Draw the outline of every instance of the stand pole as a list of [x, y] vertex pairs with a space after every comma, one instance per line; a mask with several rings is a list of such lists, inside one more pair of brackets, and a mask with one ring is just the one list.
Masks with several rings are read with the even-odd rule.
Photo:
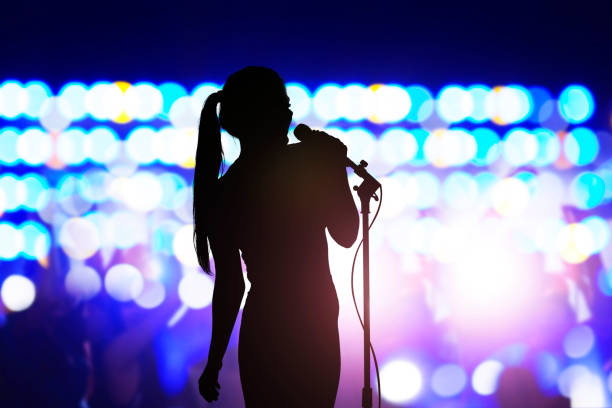
[[363, 293], [364, 335], [364, 386], [362, 392], [362, 408], [372, 408], [372, 390], [370, 380], [371, 363], [370, 356], [370, 298], [369, 275], [369, 198], [361, 199], [361, 205], [363, 232]]
[[365, 169], [368, 163], [362, 160], [359, 165], [355, 165], [353, 162], [349, 161], [349, 166], [352, 167], [356, 174], [364, 179], [361, 185], [355, 188], [361, 201], [363, 248], [363, 287], [364, 295], [363, 300], [364, 304], [363, 308], [364, 340], [363, 348], [364, 352], [364, 386], [362, 390], [362, 408], [372, 408], [372, 391], [370, 379], [371, 364], [370, 355], [370, 300], [369, 255], [369, 221], [370, 199], [374, 197], [377, 200], [375, 193], [381, 186]]

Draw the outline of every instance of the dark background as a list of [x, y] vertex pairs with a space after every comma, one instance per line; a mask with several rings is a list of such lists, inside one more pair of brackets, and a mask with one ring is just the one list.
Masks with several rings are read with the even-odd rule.
[[612, 2], [569, 1], [545, 2], [536, 0], [520, 3], [510, 1], [454, 2], [421, 1], [373, 2], [300, 1], [286, 2], [232, 1], [126, 1], [99, 2], [5, 2], [1, 8], [0, 37], [2, 41], [0, 77], [22, 80], [40, 79], [50, 84], [54, 91], [68, 81], [125, 80], [176, 81], [189, 87], [205, 80], [223, 82], [228, 74], [246, 65], [264, 65], [274, 68], [288, 81], [300, 81], [312, 88], [329, 81], [373, 83], [377, 82], [422, 83], [436, 91], [443, 85], [454, 82], [461, 84], [482, 83], [489, 85], [515, 83], [546, 86], [555, 94], [568, 83], [582, 83], [595, 91], [597, 97], [607, 99], [612, 93], [610, 74], [612, 70]]

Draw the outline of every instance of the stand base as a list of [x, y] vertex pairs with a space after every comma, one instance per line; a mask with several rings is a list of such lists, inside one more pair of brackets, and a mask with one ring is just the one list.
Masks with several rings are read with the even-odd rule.
[[362, 390], [362, 407], [365, 408], [372, 408], [372, 388], [365, 388], [365, 386]]

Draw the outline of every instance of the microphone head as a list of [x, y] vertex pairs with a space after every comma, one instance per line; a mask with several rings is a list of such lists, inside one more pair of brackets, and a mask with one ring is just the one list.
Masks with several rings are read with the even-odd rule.
[[308, 138], [308, 134], [311, 130], [307, 125], [303, 124], [299, 124], [294, 130], [293, 132], [295, 136], [299, 141], [303, 141]]

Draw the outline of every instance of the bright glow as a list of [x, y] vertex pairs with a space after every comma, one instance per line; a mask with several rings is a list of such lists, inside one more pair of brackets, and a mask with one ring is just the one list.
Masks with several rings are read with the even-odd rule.
[[38, 81], [29, 81], [25, 86], [25, 90], [28, 95], [27, 99], [28, 103], [27, 107], [24, 112], [28, 117], [33, 118], [37, 118], [39, 115], [42, 106], [46, 99], [51, 96], [51, 92], [49, 88], [45, 83]]
[[193, 242], [193, 225], [189, 224], [182, 227], [175, 234], [172, 245], [175, 256], [181, 263], [187, 266], [195, 267], [199, 266], [198, 261]]
[[174, 127], [179, 129], [184, 128], [189, 128], [196, 129], [199, 123], [201, 107], [198, 107], [196, 103], [193, 102], [191, 96], [184, 96], [174, 101], [170, 109], [168, 116], [170, 121]]
[[584, 365], [575, 364], [568, 367], [562, 371], [558, 379], [559, 391], [565, 396], [570, 398], [572, 407], [602, 407], [607, 406], [604, 385], [602, 379], [597, 375], [592, 372]]
[[533, 164], [537, 166], [546, 166], [555, 162], [559, 157], [561, 151], [561, 147], [558, 136], [554, 132], [549, 129], [542, 128], [538, 128], [530, 132], [534, 135], [538, 145], [537, 153], [535, 157], [532, 161]]
[[65, 280], [65, 286], [68, 293], [80, 299], [86, 300], [94, 297], [100, 291], [102, 286], [101, 279], [97, 271], [90, 267], [83, 265], [72, 267], [66, 275]]
[[474, 107], [474, 102], [471, 93], [459, 86], [451, 85], [442, 89], [438, 95], [436, 107], [439, 116], [445, 121], [450, 123], [462, 121], [472, 114]]
[[411, 401], [420, 393], [423, 383], [422, 374], [416, 365], [408, 360], [399, 359], [390, 361], [383, 366], [380, 371], [382, 394], [383, 399], [396, 404], [402, 404]]
[[406, 163], [412, 160], [418, 151], [418, 146], [415, 137], [408, 131], [407, 131], [402, 128], [390, 128], [381, 134], [378, 144], [381, 153], [384, 159], [389, 163], [396, 166]]
[[440, 193], [440, 184], [437, 178], [433, 174], [423, 171], [414, 173], [414, 178], [418, 187], [418, 195], [414, 205], [417, 208], [422, 209], [434, 206], [438, 201]]
[[442, 397], [452, 397], [460, 393], [464, 389], [467, 382], [467, 377], [465, 372], [459, 365], [453, 364], [446, 364], [437, 368], [433, 373], [431, 383], [432, 388], [436, 394]]
[[396, 171], [392, 176], [384, 178], [381, 182], [385, 187], [385, 199], [389, 197], [388, 205], [381, 207], [381, 215], [382, 219], [388, 219], [393, 218], [400, 214], [408, 205], [413, 205], [417, 197], [418, 191], [418, 186], [416, 180], [409, 173], [402, 171]]
[[180, 98], [187, 95], [187, 93], [184, 87], [176, 83], [172, 82], [168, 82], [161, 84], [158, 88], [162, 95], [163, 103], [162, 108], [162, 112], [167, 115], [175, 101]]
[[0, 116], [3, 116], [9, 119], [14, 119], [26, 112], [29, 102], [29, 96], [27, 91], [23, 87], [21, 82], [9, 80], [4, 82], [0, 86], [0, 100], [4, 101], [0, 107]]
[[196, 272], [187, 272], [180, 281], [178, 289], [179, 296], [184, 304], [193, 309], [201, 309], [211, 304], [214, 285], [210, 277], [202, 273]]
[[472, 113], [470, 114], [468, 119], [473, 122], [480, 123], [485, 121], [490, 118], [487, 113], [486, 106], [486, 101], [487, 97], [491, 91], [489, 87], [482, 85], [473, 85], [468, 88], [468, 92], [469, 92], [473, 101], [473, 106]]
[[557, 238], [557, 247], [563, 259], [567, 262], [574, 264], [580, 263], [586, 260], [591, 255], [595, 245], [595, 243], [590, 231], [585, 225], [577, 223], [567, 225], [561, 229]]
[[221, 90], [221, 86], [214, 83], [206, 82], [199, 85], [193, 90], [191, 95], [192, 97], [192, 102], [196, 105], [194, 105], [197, 110], [201, 110], [207, 98], [212, 94], [220, 90]]
[[147, 212], [156, 208], [160, 203], [162, 195], [162, 189], [159, 180], [153, 173], [142, 171], [140, 171], [128, 179], [127, 183], [125, 183], [125, 189], [123, 197], [124, 202], [127, 207], [136, 211]]
[[396, 85], [374, 85], [369, 88], [373, 91], [373, 96], [371, 100], [370, 121], [377, 123], [395, 123], [404, 119], [409, 113], [411, 106], [410, 96], [403, 87]]
[[16, 258], [24, 248], [25, 242], [23, 235], [20, 229], [15, 228], [13, 224], [6, 222], [0, 222], [0, 259], [5, 259], [10, 260]]
[[0, 138], [2, 138], [2, 143], [0, 143], [0, 163], [11, 165], [17, 164], [16, 163], [19, 158], [19, 155], [17, 151], [17, 146], [20, 135], [14, 128], [2, 128], [0, 131]]
[[602, 251], [608, 244], [610, 240], [610, 228], [607, 222], [603, 218], [596, 216], [589, 216], [580, 223], [584, 225], [588, 228], [593, 239], [593, 245], [592, 252], [595, 253]]
[[38, 128], [28, 128], [18, 138], [16, 149], [19, 157], [29, 165], [34, 166], [40, 165], [50, 159], [53, 151], [53, 146], [50, 135]]
[[604, 197], [606, 188], [604, 181], [600, 176], [592, 172], [584, 172], [577, 175], [572, 182], [570, 188], [570, 193], [573, 201], [576, 206], [582, 209], [590, 209], [599, 205], [602, 201]]
[[487, 115], [494, 122], [501, 125], [515, 123], [525, 120], [531, 112], [532, 106], [532, 101], [528, 90], [522, 87], [515, 85], [499, 86], [494, 88], [487, 96], [485, 102], [485, 108]]
[[495, 210], [502, 216], [515, 216], [521, 214], [528, 206], [530, 198], [529, 190], [526, 184], [522, 181], [514, 177], [510, 177], [499, 181], [492, 188], [491, 193], [492, 203]]
[[62, 225], [59, 236], [59, 241], [60, 245], [66, 254], [73, 259], [82, 260], [89, 258], [100, 248], [100, 239], [96, 226], [90, 221], [84, 218], [70, 218]]
[[238, 139], [232, 136], [228, 133], [222, 130], [221, 134], [221, 138], [224, 160], [225, 164], [228, 165], [232, 164], [238, 157], [241, 151], [240, 146]]
[[28, 309], [34, 301], [36, 296], [36, 289], [32, 281], [23, 275], [9, 275], [4, 281], [0, 290], [2, 301], [9, 310], [16, 312], [22, 311]]
[[335, 120], [339, 118], [340, 114], [338, 111], [337, 99], [341, 91], [341, 87], [336, 84], [324, 84], [315, 91], [312, 102], [315, 115], [320, 119], [327, 122]]
[[535, 136], [525, 129], [517, 128], [508, 132], [503, 143], [503, 154], [506, 161], [512, 165], [518, 167], [526, 164], [535, 159], [538, 153], [538, 142]]
[[586, 356], [593, 348], [595, 341], [595, 336], [593, 331], [589, 326], [583, 325], [578, 325], [570, 330], [566, 335], [563, 341], [563, 347], [566, 354], [572, 358], [580, 358]]
[[478, 199], [478, 184], [468, 173], [462, 172], [453, 172], [445, 180], [443, 186], [443, 196], [446, 202], [450, 207], [458, 209], [468, 209], [473, 207]]
[[581, 123], [589, 119], [593, 115], [595, 108], [595, 104], [593, 96], [589, 90], [583, 86], [579, 85], [570, 85], [563, 90], [559, 96], [558, 105], [559, 111], [563, 118], [570, 123]]
[[493, 163], [499, 157], [500, 151], [499, 147], [500, 143], [500, 138], [493, 130], [486, 128], [477, 128], [472, 131], [472, 134], [476, 142], [477, 148], [476, 152], [472, 161], [476, 166], [487, 166]]
[[136, 304], [143, 308], [147, 309], [151, 309], [156, 307], [160, 305], [163, 301], [165, 297], [166, 293], [164, 284], [158, 281], [154, 280], [145, 280], [142, 292], [134, 300]]
[[71, 124], [71, 119], [61, 108], [59, 99], [56, 97], [50, 97], [43, 102], [40, 112], [40, 122], [43, 128], [51, 132], [59, 132], [67, 128]]
[[130, 248], [138, 244], [147, 242], [149, 232], [148, 229], [147, 219], [142, 215], [144, 214], [131, 211], [115, 211], [111, 216], [108, 222], [108, 226], [115, 246], [119, 248]]
[[51, 244], [51, 239], [48, 230], [40, 223], [33, 221], [27, 221], [21, 224], [21, 232], [23, 236], [24, 243], [23, 254], [24, 257], [30, 259], [41, 259], [46, 258], [49, 252]]
[[296, 83], [287, 83], [286, 86], [287, 93], [290, 99], [291, 108], [290, 108], [293, 112], [293, 121], [297, 122], [301, 120], [309, 115], [311, 110], [311, 98], [309, 90], [304, 86], [300, 84]]
[[472, 375], [472, 387], [479, 395], [492, 395], [497, 389], [499, 377], [504, 368], [503, 364], [496, 360], [486, 360], [477, 366]]
[[117, 158], [121, 146], [115, 131], [107, 127], [96, 127], [86, 134], [83, 143], [83, 147], [84, 155], [93, 161], [100, 164], [106, 164], [111, 162]]
[[580, 127], [574, 129], [566, 135], [563, 143], [565, 156], [572, 165], [583, 166], [592, 163], [597, 158], [599, 151], [599, 142], [597, 137], [593, 131], [584, 127]]
[[72, 82], [65, 85], [60, 91], [58, 95], [58, 106], [63, 115], [64, 116], [72, 120], [78, 120], [83, 118], [87, 113], [87, 109], [85, 101], [88, 94], [88, 90], [85, 85], [77, 82]]
[[431, 116], [434, 108], [434, 100], [429, 90], [421, 86], [415, 85], [407, 87], [407, 89], [411, 102], [411, 108], [406, 118], [410, 122], [423, 122]]
[[475, 157], [477, 150], [477, 146], [476, 141], [472, 135], [465, 130], [461, 129], [437, 129], [429, 134], [423, 148], [425, 156], [430, 163], [436, 167], [460, 166], [465, 164]]
[[153, 127], [135, 127], [128, 135], [124, 145], [127, 153], [131, 158], [140, 164], [150, 164], [157, 158], [153, 148], [153, 141], [156, 136]]
[[339, 139], [346, 144], [349, 156], [358, 157], [366, 161], [370, 160], [374, 153], [376, 148], [376, 141], [373, 135], [368, 130], [361, 128], [352, 128], [345, 132]]
[[121, 115], [124, 105], [124, 95], [121, 89], [116, 83], [98, 82], [91, 87], [85, 98], [85, 106], [87, 110], [94, 119], [101, 120], [106, 120], [115, 118]]
[[140, 82], [131, 86], [126, 90], [124, 98], [125, 104], [125, 110], [128, 116], [140, 120], [150, 120], [156, 117], [161, 112], [163, 104], [163, 100], [161, 92], [152, 84], [144, 82]]
[[105, 276], [104, 285], [106, 290], [115, 300], [123, 302], [132, 300], [138, 297], [142, 292], [144, 285], [144, 280], [139, 270], [132, 265], [125, 263], [115, 265], [108, 270]]
[[85, 141], [86, 137], [84, 131], [79, 128], [70, 128], [63, 132], [58, 137], [56, 147], [57, 154], [59, 159], [66, 164], [75, 165], [83, 163], [87, 158], [85, 150]]
[[336, 100], [338, 115], [352, 122], [362, 120], [368, 117], [369, 111], [372, 107], [373, 101], [373, 92], [361, 84], [349, 84], [339, 90]]

